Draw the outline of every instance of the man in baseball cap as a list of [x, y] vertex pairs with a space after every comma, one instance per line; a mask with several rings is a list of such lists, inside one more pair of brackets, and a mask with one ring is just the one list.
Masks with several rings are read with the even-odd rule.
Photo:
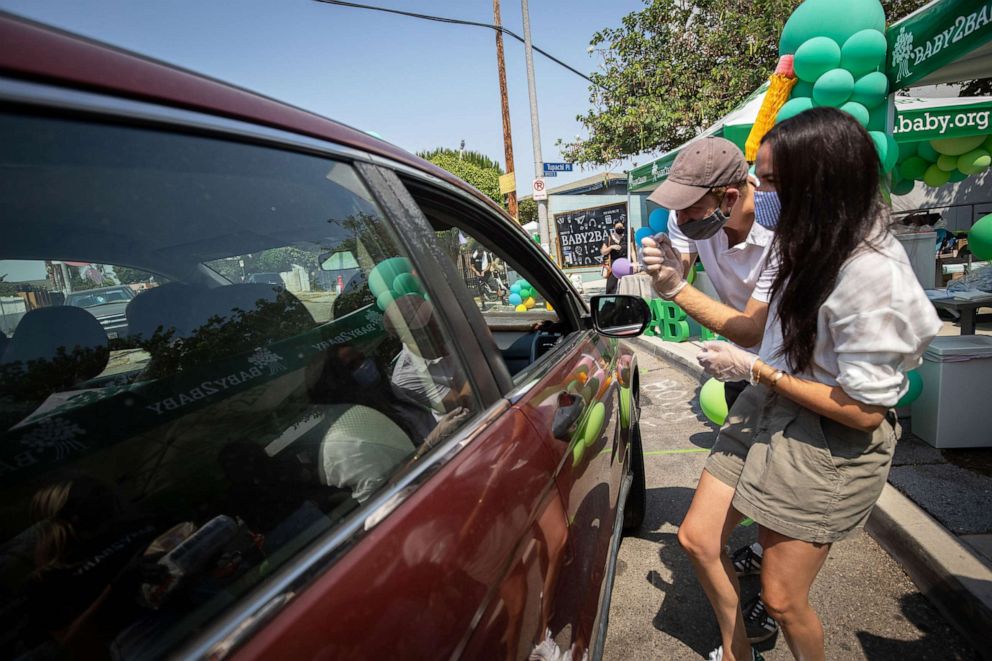
[[[744, 155], [736, 145], [724, 138], [702, 138], [684, 147], [673, 163], [669, 176], [649, 197], [650, 201], [674, 212], [670, 215], [667, 233], [643, 240], [642, 265], [651, 276], [655, 290], [663, 297], [675, 302], [702, 325], [745, 348], [752, 348], [761, 341], [777, 267], [769, 262], [774, 233], [771, 228], [755, 222], [755, 204], [768, 204], [764, 215], [773, 228], [779, 208], [773, 206], [774, 197], [755, 190], [756, 180], [750, 176]], [[756, 644], [776, 634], [779, 625], [768, 615], [759, 594], [744, 610], [744, 619], [749, 641]], [[684, 277], [698, 256], [720, 301], [716, 301], [687, 283]], [[759, 564], [763, 548], [756, 542], [733, 553], [735, 567], [746, 558], [757, 558]], [[743, 381], [724, 383], [728, 411], [749, 383]]]
[[[755, 189], [744, 155], [736, 145], [724, 138], [708, 137], [690, 143], [678, 154], [667, 179], [648, 197], [650, 201], [674, 212], [670, 216], [667, 233], [643, 241], [643, 266], [652, 277], [654, 288], [662, 297], [674, 301], [701, 324], [745, 348], [751, 348], [760, 343], [776, 270], [767, 263], [774, 233], [755, 222]], [[718, 297], [719, 303], [688, 284], [684, 277], [698, 256]], [[725, 389], [730, 407], [746, 383], [728, 384]]]

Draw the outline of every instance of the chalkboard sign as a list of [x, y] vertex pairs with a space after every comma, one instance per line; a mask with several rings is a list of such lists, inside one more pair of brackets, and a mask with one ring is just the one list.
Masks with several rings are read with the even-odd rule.
[[611, 229], [617, 221], [627, 224], [627, 203], [618, 203], [610, 205], [555, 214], [554, 219], [557, 231], [557, 245], [560, 265], [564, 268], [576, 268], [601, 265], [604, 261], [600, 251], [602, 244], [607, 241]]

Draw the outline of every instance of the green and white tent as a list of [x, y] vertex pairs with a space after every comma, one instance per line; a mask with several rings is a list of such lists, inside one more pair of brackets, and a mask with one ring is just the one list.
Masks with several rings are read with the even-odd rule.
[[668, 152], [655, 161], [633, 169], [628, 173], [628, 192], [634, 193], [654, 190], [668, 175], [672, 164], [680, 151], [695, 141], [708, 137], [725, 137], [742, 148], [754, 122], [769, 85], [765, 83], [754, 92], [737, 108], [688, 142]]
[[[992, 0], [936, 0], [890, 25], [885, 33], [889, 46], [886, 74], [892, 89], [955, 82], [989, 76], [992, 72]], [[893, 131], [896, 141], [902, 143], [971, 136], [992, 133], [989, 123], [992, 97], [930, 99], [896, 97]], [[743, 149], [768, 87], [767, 82], [729, 114], [691, 140], [650, 163], [633, 169], [628, 176], [628, 191], [632, 193], [650, 192], [666, 178], [677, 155], [685, 146], [703, 137], [720, 136], [729, 139]]]

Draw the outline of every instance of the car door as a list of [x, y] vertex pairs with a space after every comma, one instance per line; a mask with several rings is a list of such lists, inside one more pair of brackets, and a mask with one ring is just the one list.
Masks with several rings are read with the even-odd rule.
[[542, 614], [566, 545], [566, 516], [554, 477], [556, 457], [526, 414], [503, 397], [486, 395], [485, 382], [510, 382], [505, 372], [495, 374], [488, 364], [499, 359], [481, 350], [487, 339], [475, 332], [482, 322], [458, 282], [453, 268], [445, 260], [429, 225], [394, 175], [388, 169], [359, 165], [407, 248], [410, 260], [465, 371], [474, 383], [486, 409], [446, 443], [424, 455], [423, 463], [366, 513], [353, 532], [346, 552], [316, 581], [303, 591], [286, 590], [272, 597], [280, 612], [238, 651], [239, 658], [323, 658], [524, 658], [544, 638]]
[[[546, 587], [542, 601], [540, 639], [520, 640], [519, 645], [549, 646], [581, 656], [595, 641], [609, 583], [611, 557], [618, 533], [617, 503], [628, 464], [626, 438], [619, 427], [619, 343], [586, 328], [586, 308], [562, 274], [533, 243], [502, 216], [411, 181], [413, 195], [435, 225], [436, 232], [447, 223], [456, 226], [459, 243], [478, 241], [508, 264], [511, 271], [524, 277], [553, 311], [550, 320], [543, 305], [507, 313], [496, 312], [481, 294], [474, 305], [484, 310], [485, 334], [495, 336], [492, 362], [504, 357], [512, 376], [505, 390], [507, 400], [522, 414], [554, 457], [556, 484], [566, 519], [567, 539], [560, 561], [544, 579]], [[535, 349], [531, 364], [517, 371], [514, 345], [528, 339]], [[481, 624], [469, 649], [481, 652], [503, 631], [488, 631]], [[524, 334], [513, 342], [500, 340], [512, 330]], [[482, 623], [496, 620], [488, 612]], [[472, 301], [471, 279], [465, 281]], [[526, 333], [535, 324], [542, 330]], [[466, 315], [478, 312], [467, 306]]]

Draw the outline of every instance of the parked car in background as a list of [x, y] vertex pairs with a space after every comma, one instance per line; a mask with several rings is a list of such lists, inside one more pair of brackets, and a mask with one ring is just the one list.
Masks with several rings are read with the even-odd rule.
[[[619, 338], [641, 333], [650, 317], [642, 299], [607, 295], [586, 304], [562, 273], [505, 212], [469, 185], [394, 146], [309, 112], [0, 13], [0, 273], [43, 273], [46, 260], [74, 260], [104, 271], [123, 266], [164, 284], [140, 292], [123, 307], [128, 331], [111, 341], [91, 312], [103, 305], [37, 307], [25, 313], [0, 353], [0, 656], [7, 658], [526, 658], [538, 647], [577, 659], [601, 655], [620, 533], [639, 526], [646, 506], [636, 356]], [[532, 306], [525, 311], [482, 310], [456, 269], [460, 234], [477, 241], [506, 263]], [[239, 262], [246, 256], [314, 266], [299, 290], [242, 279]], [[354, 269], [344, 289], [333, 288], [341, 269]], [[326, 259], [347, 253], [355, 263]]]
[[64, 304], [85, 309], [94, 316], [101, 325], [109, 338], [113, 339], [126, 334], [127, 326], [125, 311], [127, 304], [133, 299], [135, 294], [130, 287], [121, 285], [84, 290], [70, 293], [66, 296]]

